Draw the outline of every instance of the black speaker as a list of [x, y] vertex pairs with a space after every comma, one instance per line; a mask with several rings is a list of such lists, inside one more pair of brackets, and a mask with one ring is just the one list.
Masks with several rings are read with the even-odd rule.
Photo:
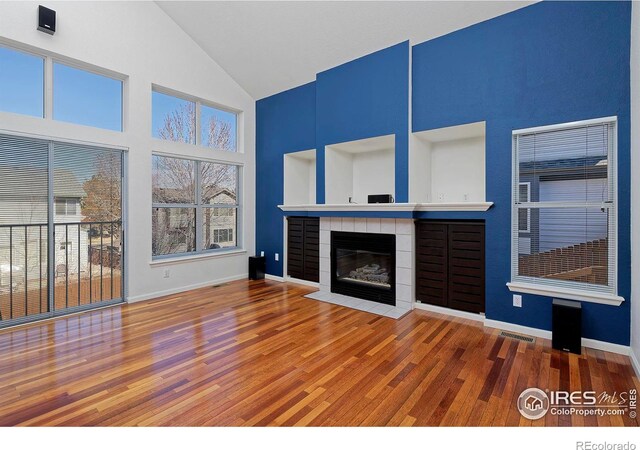
[[255, 256], [253, 257], [249, 257], [249, 279], [254, 280], [264, 279], [265, 275], [266, 265], [266, 258], [262, 256]]
[[581, 333], [582, 329], [581, 316], [581, 303], [573, 301], [554, 299], [552, 307], [552, 347], [555, 349], [569, 352], [577, 354], [581, 354]]
[[38, 9], [38, 30], [52, 35], [55, 33], [56, 27], [56, 11], [53, 10], [40, 5]]
[[369, 204], [374, 203], [393, 203], [393, 196], [389, 194], [379, 194], [375, 195], [368, 195], [368, 202]]

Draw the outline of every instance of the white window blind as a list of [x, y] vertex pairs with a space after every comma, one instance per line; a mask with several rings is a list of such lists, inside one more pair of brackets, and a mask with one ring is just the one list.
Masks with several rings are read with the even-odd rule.
[[617, 250], [616, 242], [617, 216], [616, 201], [615, 140], [616, 124], [614, 119], [599, 120], [513, 132], [514, 158], [512, 248], [512, 281], [568, 289], [615, 294]]

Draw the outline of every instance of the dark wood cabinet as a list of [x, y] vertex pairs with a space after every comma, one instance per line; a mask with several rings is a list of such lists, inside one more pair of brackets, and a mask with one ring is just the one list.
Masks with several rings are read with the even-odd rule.
[[287, 248], [287, 275], [293, 278], [315, 282], [319, 282], [319, 218], [307, 217], [288, 217]]
[[473, 221], [445, 222], [424, 220], [416, 222], [416, 299], [424, 303], [472, 312], [485, 312], [485, 228], [483, 222]]

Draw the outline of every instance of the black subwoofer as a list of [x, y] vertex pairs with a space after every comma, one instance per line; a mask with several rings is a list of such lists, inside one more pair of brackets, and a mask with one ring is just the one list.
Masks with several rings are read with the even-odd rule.
[[581, 354], [582, 315], [581, 302], [554, 299], [552, 309], [552, 347], [555, 349], [569, 352], [577, 354]]
[[249, 258], [249, 279], [254, 280], [265, 279], [266, 262], [266, 258], [262, 256], [254, 256]]

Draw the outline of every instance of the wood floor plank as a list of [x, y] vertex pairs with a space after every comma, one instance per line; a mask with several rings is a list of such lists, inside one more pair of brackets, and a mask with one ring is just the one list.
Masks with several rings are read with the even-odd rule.
[[548, 340], [538, 338], [535, 345], [499, 336], [499, 332], [472, 321], [416, 310], [397, 320], [304, 298], [313, 289], [302, 285], [261, 280], [232, 282], [129, 305], [123, 305], [0, 331], [0, 425], [31, 426], [425, 426], [557, 426], [607, 425], [638, 426], [638, 420], [624, 416], [586, 417], [548, 416], [535, 422], [522, 417], [516, 407], [516, 399], [525, 388], [584, 390], [619, 392], [640, 386], [627, 357], [586, 348], [580, 357], [552, 350]]

